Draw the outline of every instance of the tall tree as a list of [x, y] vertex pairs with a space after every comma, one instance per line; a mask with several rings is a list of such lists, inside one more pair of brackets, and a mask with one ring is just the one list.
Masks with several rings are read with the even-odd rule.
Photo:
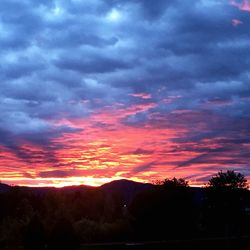
[[247, 179], [246, 179], [244, 175], [240, 173], [236, 173], [235, 171], [229, 170], [225, 172], [219, 171], [221, 172], [219, 172], [209, 180], [208, 185], [209, 187], [220, 188], [227, 188], [234, 189], [238, 188], [243, 189], [247, 189], [248, 187]]

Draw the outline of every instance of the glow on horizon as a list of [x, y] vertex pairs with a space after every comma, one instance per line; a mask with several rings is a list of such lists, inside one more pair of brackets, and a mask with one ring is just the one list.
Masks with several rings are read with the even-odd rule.
[[[88, 186], [97, 187], [101, 186], [104, 184], [114, 181], [126, 179], [129, 180], [142, 183], [150, 183], [152, 184], [159, 180], [155, 179], [150, 181], [143, 180], [139, 178], [105, 178], [83, 177], [72, 177], [70, 178], [47, 178], [46, 180], [41, 178], [37, 178], [32, 180], [28, 179], [11, 179], [5, 178], [1, 180], [1, 184], [2, 183], [13, 186], [17, 186], [38, 187], [51, 187], [60, 188], [70, 186], [79, 186], [84, 185]], [[207, 184], [203, 183], [197, 183], [194, 181], [189, 181], [189, 185], [192, 187], [203, 187]]]
[[[132, 116], [138, 112], [145, 112], [155, 107], [154, 103], [143, 104], [126, 107], [120, 106], [103, 108], [86, 119], [54, 120], [48, 121], [57, 126], [62, 126], [70, 124], [71, 127], [80, 130], [75, 133], [66, 133], [59, 137], [50, 142], [53, 148], [53, 159], [47, 149], [37, 145], [26, 142], [21, 145], [19, 151], [23, 154], [24, 160], [20, 159], [16, 153], [4, 147], [0, 148], [1, 181], [15, 185], [42, 186], [53, 186], [58, 187], [72, 185], [86, 185], [97, 186], [113, 180], [122, 179], [129, 179], [142, 182], [150, 182], [174, 177], [187, 179], [193, 185], [203, 185], [209, 177], [222, 169], [229, 168], [224, 162], [228, 162], [241, 154], [240, 150], [234, 149], [234, 153], [225, 154], [215, 153], [222, 146], [216, 142], [224, 138], [206, 139], [202, 145], [192, 142], [175, 142], [175, 138], [181, 137], [190, 132], [187, 128], [178, 127], [174, 124], [162, 125], [165, 121], [160, 119], [158, 113], [154, 122], [155, 117], [151, 117], [152, 121], [139, 127], [135, 127], [121, 122], [127, 115]], [[191, 118], [201, 114], [188, 110], [184, 112], [169, 114], [176, 116]], [[201, 153], [199, 148], [204, 145], [212, 152], [207, 156]], [[232, 164], [230, 169], [241, 168], [241, 164]], [[29, 160], [25, 161], [26, 154], [30, 154]]]
[[[31, 181], [30, 179], [26, 178], [18, 179], [20, 178], [2, 178], [1, 183], [7, 184], [13, 186], [17, 186], [38, 187], [54, 187], [58, 188], [70, 186], [76, 186], [85, 185], [89, 186], [98, 187], [102, 185], [113, 181], [120, 180], [123, 178], [112, 177], [110, 178], [95, 178], [90, 176], [88, 177], [80, 177], [58, 178], [45, 178], [47, 179], [40, 178], [36, 178]], [[138, 182], [145, 183], [146, 181], [136, 178], [131, 178], [127, 179], [130, 180]]]

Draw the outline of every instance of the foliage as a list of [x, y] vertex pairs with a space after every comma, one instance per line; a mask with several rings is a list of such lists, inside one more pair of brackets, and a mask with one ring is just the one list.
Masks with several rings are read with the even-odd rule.
[[237, 173], [234, 171], [229, 170], [226, 172], [219, 171], [221, 172], [219, 172], [209, 180], [208, 185], [209, 187], [220, 188], [227, 188], [234, 189], [238, 188], [243, 189], [247, 189], [248, 187], [247, 181], [243, 174], [239, 173]]
[[166, 188], [184, 187], [188, 187], [189, 186], [188, 181], [184, 180], [186, 179], [180, 178], [178, 179], [174, 177], [174, 178], [171, 179], [167, 178], [163, 180], [159, 181], [156, 181], [155, 184], [158, 185], [164, 186]]

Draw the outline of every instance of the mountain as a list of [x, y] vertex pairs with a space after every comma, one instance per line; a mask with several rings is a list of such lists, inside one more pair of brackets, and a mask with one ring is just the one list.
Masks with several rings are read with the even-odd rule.
[[0, 183], [0, 192], [5, 192], [7, 191], [12, 187], [6, 184]]
[[28, 190], [36, 194], [41, 195], [45, 194], [50, 191], [56, 191], [69, 193], [77, 191], [83, 192], [93, 190], [98, 190], [102, 191], [108, 195], [110, 194], [119, 193], [122, 197], [125, 203], [130, 203], [135, 196], [139, 193], [146, 190], [150, 189], [154, 187], [154, 185], [146, 183], [142, 183], [129, 180], [125, 179], [120, 179], [122, 180], [118, 180], [107, 183], [99, 187], [95, 187], [83, 185], [77, 186], [68, 186], [60, 188], [50, 187], [35, 187], [19, 186], [15, 186], [15, 187], [0, 183], [0, 192], [5, 192], [11, 189], [12, 188], [16, 188], [20, 190]]
[[122, 180], [118, 180], [110, 182], [105, 184], [100, 187], [101, 189], [108, 193], [118, 193], [122, 195], [124, 199], [125, 202], [127, 203], [131, 202], [134, 197], [139, 193], [146, 190], [152, 189], [155, 186], [152, 184], [146, 183], [142, 183], [129, 180], [125, 179], [120, 179]]

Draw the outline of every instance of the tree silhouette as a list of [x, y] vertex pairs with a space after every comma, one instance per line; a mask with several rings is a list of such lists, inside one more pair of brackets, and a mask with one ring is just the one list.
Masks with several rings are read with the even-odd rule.
[[229, 170], [226, 172], [219, 171], [221, 172], [219, 172], [209, 180], [208, 185], [209, 187], [220, 188], [226, 188], [235, 189], [239, 188], [242, 189], [246, 189], [248, 188], [248, 184], [246, 179], [244, 175], [240, 173], [236, 173], [235, 171]]
[[159, 182], [158, 184], [159, 184], [165, 187], [166, 188], [184, 187], [188, 187], [189, 185], [188, 186], [188, 181], [185, 180], [181, 178], [178, 179], [174, 177], [175, 178], [169, 179], [168, 178], [164, 180]]

